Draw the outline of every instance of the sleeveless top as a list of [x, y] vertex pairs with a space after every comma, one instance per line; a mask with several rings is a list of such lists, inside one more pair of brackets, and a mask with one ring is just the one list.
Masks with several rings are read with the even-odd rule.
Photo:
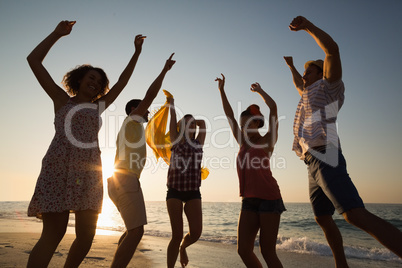
[[28, 208], [28, 216], [35, 216], [41, 219], [42, 213], [86, 210], [90, 209], [100, 213], [101, 211], [103, 196], [103, 191], [102, 170], [100, 152], [98, 141], [98, 134], [101, 124], [101, 119], [99, 115], [98, 105], [90, 103], [76, 103], [70, 99], [65, 105], [56, 112], [54, 122], [56, 133], [42, 161], [42, 167], [36, 185], [34, 193]]
[[267, 154], [262, 148], [248, 147], [244, 145], [240, 149], [237, 158], [237, 169], [239, 180], [240, 192], [240, 196], [250, 198], [258, 198], [268, 200], [276, 200], [281, 198], [280, 190], [276, 180], [272, 175], [270, 168], [269, 156]]

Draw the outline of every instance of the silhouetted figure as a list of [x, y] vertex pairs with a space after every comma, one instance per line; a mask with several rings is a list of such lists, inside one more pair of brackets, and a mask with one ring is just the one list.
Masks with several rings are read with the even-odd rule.
[[166, 73], [170, 70], [175, 62], [172, 59], [173, 53], [166, 62], [162, 71], [149, 88], [143, 100], [139, 100], [135, 99], [128, 102], [126, 106], [126, 110], [127, 116], [123, 123], [118, 135], [116, 143], [117, 148], [114, 167], [115, 171], [113, 176], [108, 179], [108, 192], [109, 196], [118, 209], [125, 224], [126, 231], [119, 240], [118, 246], [111, 267], [125, 267], [129, 264], [142, 237], [144, 232], [144, 226], [147, 222], [144, 199], [140, 183], [140, 176], [146, 161], [146, 150], [145, 137], [143, 123], [148, 122], [149, 107], [157, 95], [160, 89]]
[[42, 162], [42, 167], [31, 202], [28, 209], [28, 216], [35, 216], [43, 219], [43, 230], [40, 238], [30, 254], [27, 267], [47, 267], [55, 250], [65, 234], [69, 218], [70, 211], [75, 213], [75, 222], [76, 238], [69, 251], [66, 262], [64, 267], [78, 267], [90, 249], [95, 234], [98, 215], [101, 211], [103, 195], [102, 170], [98, 137], [98, 132], [100, 128], [100, 115], [116, 98], [126, 85], [131, 76], [141, 52], [144, 36], [138, 34], [135, 38], [135, 52], [116, 84], [109, 90], [109, 81], [103, 70], [89, 65], [81, 65], [66, 74], [63, 80], [66, 91], [61, 88], [55, 83], [46, 69], [41, 63], [50, 49], [60, 37], [70, 34], [75, 21], [62, 21], [57, 26], [54, 31], [41, 42], [30, 54], [27, 59], [34, 74], [45, 91], [53, 101], [55, 116], [54, 121], [56, 132], [51, 144]]
[[227, 98], [224, 87], [225, 85], [225, 77], [222, 73], [222, 78], [217, 78], [219, 88], [222, 100], [223, 107], [233, 134], [240, 147], [240, 150], [237, 157], [237, 168], [239, 180], [240, 192], [242, 199], [242, 207], [238, 224], [238, 253], [247, 267], [263, 267], [254, 252], [254, 244], [258, 231], [260, 231], [259, 241], [261, 253], [268, 267], [283, 267], [276, 253], [276, 244], [281, 215], [285, 208], [277, 182], [273, 176], [270, 167], [270, 161], [278, 135], [278, 125], [277, 106], [275, 102], [261, 87], [258, 82], [251, 85], [251, 91], [259, 94], [270, 109], [268, 132], [263, 136], [259, 133], [258, 129], [264, 126], [264, 118], [260, 111], [259, 106], [253, 104], [240, 114], [240, 127], [234, 116], [233, 110]]
[[[168, 192], [167, 190], [166, 202], [172, 230], [172, 237], [168, 246], [167, 253], [167, 268], [174, 268], [179, 252], [181, 267], [186, 267], [189, 261], [187, 254], [186, 248], [197, 241], [201, 235], [202, 231], [202, 212], [200, 187], [201, 185], [201, 164], [203, 152], [203, 147], [206, 135], [206, 129], [204, 120], [197, 120], [190, 114], [186, 115], [177, 123], [174, 100], [171, 96], [167, 98], [170, 108], [170, 123], [169, 127], [171, 144], [171, 154], [167, 182]], [[189, 232], [183, 237], [183, 209], [188, 221]]]
[[325, 53], [325, 59], [306, 62], [303, 77], [298, 72], [294, 67], [292, 57], [284, 57], [292, 73], [294, 84], [301, 97], [297, 109], [294, 121], [294, 140], [293, 149], [300, 158], [307, 164], [309, 181], [310, 200], [314, 211], [316, 221], [322, 229], [331, 248], [337, 267], [348, 267], [344, 252], [342, 237], [340, 232], [332, 217], [335, 209], [344, 216], [345, 220], [370, 234], [381, 243], [400, 257], [402, 257], [402, 232], [394, 226], [366, 210], [364, 204], [347, 172], [345, 160], [343, 156], [336, 128], [337, 113], [343, 105], [345, 88], [342, 79], [342, 69], [338, 45], [330, 36], [302, 16], [295, 17], [288, 28], [293, 31], [303, 30], [310, 34]]

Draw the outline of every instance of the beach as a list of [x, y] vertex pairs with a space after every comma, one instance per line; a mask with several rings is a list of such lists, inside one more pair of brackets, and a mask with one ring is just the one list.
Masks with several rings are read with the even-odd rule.
[[[187, 249], [190, 261], [188, 268], [196, 267], [205, 268], [228, 267], [232, 268], [239, 267], [245, 267], [240, 258], [237, 254], [235, 245], [201, 241], [199, 241]], [[40, 233], [31, 233], [21, 232], [17, 233], [9, 232], [7, 233], [0, 233], [0, 267], [26, 267], [27, 261], [31, 250], [39, 238]], [[157, 267], [166, 267], [166, 249], [170, 238], [157, 237], [145, 235], [139, 245], [135, 254], [128, 267]], [[97, 233], [90, 251], [82, 263], [80, 267], [110, 267], [118, 239], [118, 235], [98, 235]], [[334, 267], [334, 263], [331, 256], [319, 256], [311, 254], [302, 254], [278, 250], [278, 255], [284, 267], [311, 268], [328, 267]], [[58, 247], [50, 263], [49, 267], [62, 267], [66, 259], [69, 248], [75, 237], [75, 234], [67, 233]], [[363, 268], [396, 267], [402, 267], [401, 264], [389, 262], [357, 259], [348, 260], [350, 267]], [[255, 251], [260, 260], [263, 260], [256, 246]], [[177, 262], [176, 267], [180, 267], [179, 262]]]
[[[0, 267], [26, 267], [30, 252], [40, 237], [42, 225], [40, 220], [33, 218], [28, 218], [23, 212], [26, 208], [26, 203], [17, 202], [13, 203], [3, 202], [0, 220]], [[209, 210], [205, 209], [204, 235], [200, 240], [188, 248], [189, 263], [188, 267], [213, 268], [226, 268], [245, 267], [237, 253], [236, 248], [235, 238], [218, 239], [223, 229], [211, 228], [212, 223], [208, 218]], [[145, 226], [145, 234], [137, 249], [135, 254], [128, 267], [166, 267], [167, 246], [169, 242], [170, 231], [160, 212], [162, 205], [154, 202], [148, 203], [149, 215], [149, 224]], [[284, 267], [307, 268], [335, 267], [333, 259], [327, 245], [302, 239], [296, 236], [292, 238], [282, 239], [277, 246], [277, 253]], [[121, 228], [98, 228], [92, 247], [80, 267], [110, 267], [119, 237], [122, 233]], [[349, 266], [359, 268], [402, 267], [402, 261], [396, 257], [389, 256], [385, 253], [383, 248], [362, 249], [358, 247], [345, 247]], [[54, 254], [49, 267], [62, 267], [67, 257], [68, 251], [75, 237], [73, 223], [68, 226], [66, 234]], [[211, 204], [215, 210], [219, 207], [232, 207], [232, 204]], [[235, 233], [236, 223], [230, 225], [222, 223], [221, 225], [231, 229]], [[264, 262], [256, 243], [255, 252], [259, 259]], [[160, 223], [156, 224], [152, 216], [155, 209], [155, 219], [158, 214]], [[234, 208], [225, 214], [221, 213], [220, 215], [231, 215]], [[282, 227], [287, 233], [286, 227], [291, 223], [287, 223]], [[345, 239], [352, 235], [346, 233]], [[306, 231], [308, 225], [303, 225]], [[180, 267], [179, 261], [175, 267]]]

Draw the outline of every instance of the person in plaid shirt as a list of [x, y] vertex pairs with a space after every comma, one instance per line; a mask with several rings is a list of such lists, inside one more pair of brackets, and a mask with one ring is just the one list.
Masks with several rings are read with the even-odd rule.
[[[190, 114], [185, 115], [177, 124], [174, 102], [174, 98], [167, 98], [170, 105], [170, 123], [171, 155], [167, 181], [168, 188], [166, 201], [172, 229], [172, 237], [167, 250], [167, 268], [174, 267], [180, 251], [180, 261], [182, 268], [188, 264], [188, 257], [186, 252], [186, 248], [198, 240], [202, 231], [202, 219], [201, 196], [199, 189], [201, 185], [201, 163], [206, 132], [205, 122], [202, 120], [197, 120]], [[183, 208], [188, 220], [189, 232], [183, 237]], [[197, 135], [196, 135], [198, 125], [199, 130]]]

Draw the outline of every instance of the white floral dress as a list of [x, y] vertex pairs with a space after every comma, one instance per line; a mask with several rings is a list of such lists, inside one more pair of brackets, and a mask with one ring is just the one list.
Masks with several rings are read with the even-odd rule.
[[97, 104], [78, 104], [70, 99], [64, 106], [57, 111], [54, 121], [56, 132], [48, 150], [42, 161], [42, 168], [36, 186], [35, 191], [28, 208], [28, 216], [35, 216], [41, 219], [42, 213], [71, 211], [92, 210], [101, 212], [103, 196], [103, 190], [102, 173], [100, 153], [98, 142], [98, 134], [101, 124], [98, 108]]

